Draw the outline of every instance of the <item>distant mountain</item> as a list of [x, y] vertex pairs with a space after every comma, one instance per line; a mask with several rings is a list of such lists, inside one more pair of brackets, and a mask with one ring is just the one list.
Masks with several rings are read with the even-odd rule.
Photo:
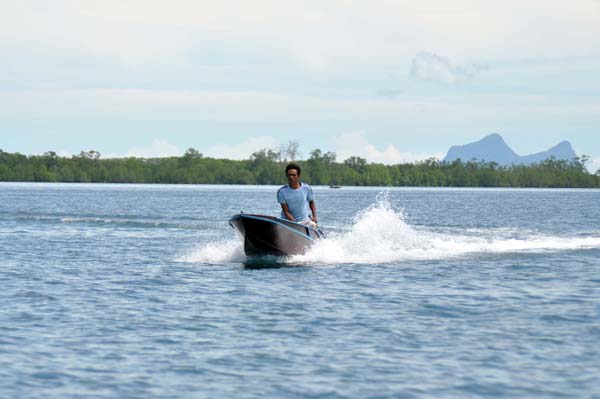
[[539, 162], [552, 157], [558, 160], [562, 159], [570, 161], [577, 156], [568, 141], [563, 141], [546, 151], [529, 155], [521, 156], [514, 152], [505, 142], [499, 134], [495, 133], [485, 137], [479, 141], [464, 145], [452, 146], [444, 159], [444, 162], [451, 162], [459, 158], [463, 161], [468, 161], [475, 159], [479, 161], [492, 162], [492, 161], [504, 166], [508, 166], [512, 164], [523, 164], [527, 165]]

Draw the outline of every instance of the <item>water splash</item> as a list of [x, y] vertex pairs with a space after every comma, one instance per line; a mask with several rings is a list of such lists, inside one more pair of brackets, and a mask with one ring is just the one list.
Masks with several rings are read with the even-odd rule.
[[377, 202], [358, 214], [350, 231], [340, 234], [332, 235], [316, 244], [304, 255], [291, 257], [291, 261], [302, 263], [315, 263], [338, 264], [346, 263], [371, 264], [387, 263], [406, 260], [427, 260], [444, 259], [481, 254], [526, 252], [541, 252], [595, 248], [600, 248], [600, 237], [564, 237], [548, 236], [529, 231], [528, 232], [512, 229], [478, 229], [479, 234], [463, 229], [442, 233], [431, 228], [415, 228], [406, 223], [403, 211], [394, 210], [387, 195], [378, 196]]
[[352, 227], [348, 232], [340, 234], [330, 234], [326, 240], [321, 240], [304, 255], [291, 257], [292, 262], [325, 263], [385, 263], [398, 259], [398, 254], [408, 248], [419, 247], [419, 234], [405, 222], [403, 212], [393, 210], [387, 194], [379, 194], [377, 202], [357, 214], [354, 218]]
[[175, 259], [180, 262], [219, 264], [232, 262], [237, 263], [245, 261], [247, 258], [243, 250], [243, 246], [240, 240], [236, 239], [237, 240], [232, 240], [217, 242], [212, 242], [200, 245], [192, 249], [185, 254]]
[[[411, 260], [431, 260], [500, 253], [539, 252], [600, 248], [600, 236], [572, 237], [547, 236], [536, 232], [507, 228], [437, 230], [430, 227], [417, 227], [409, 225], [406, 221], [403, 211], [394, 209], [387, 193], [381, 193], [374, 204], [361, 211], [355, 216], [349, 229], [341, 233], [329, 233], [327, 239], [320, 240], [304, 255], [293, 256], [281, 261], [291, 264], [377, 264]], [[216, 242], [202, 245], [179, 259], [185, 262], [219, 263], [226, 262], [243, 262], [247, 260], [241, 242], [237, 239], [232, 241]]]

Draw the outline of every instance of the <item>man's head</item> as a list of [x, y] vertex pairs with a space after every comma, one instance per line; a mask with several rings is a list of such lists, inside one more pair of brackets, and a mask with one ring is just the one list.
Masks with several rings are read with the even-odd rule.
[[299, 165], [295, 163], [290, 163], [285, 167], [286, 176], [290, 185], [294, 185], [299, 181], [301, 173], [301, 169]]
[[301, 168], [298, 164], [294, 163], [290, 163], [286, 166], [285, 171], [287, 176], [291, 170], [295, 170], [296, 173], [299, 177], [301, 174]]

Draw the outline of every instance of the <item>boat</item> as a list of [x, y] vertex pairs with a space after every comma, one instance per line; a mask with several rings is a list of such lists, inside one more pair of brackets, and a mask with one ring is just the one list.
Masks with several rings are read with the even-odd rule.
[[266, 255], [285, 256], [297, 255], [305, 253], [308, 248], [314, 244], [316, 240], [326, 237], [320, 228], [313, 228], [285, 219], [264, 215], [240, 213], [232, 217], [229, 221], [230, 226], [234, 228], [243, 241], [244, 251], [248, 256]]
[[341, 188], [341, 186], [332, 184], [331, 183], [329, 187], [332, 189], [337, 189]]

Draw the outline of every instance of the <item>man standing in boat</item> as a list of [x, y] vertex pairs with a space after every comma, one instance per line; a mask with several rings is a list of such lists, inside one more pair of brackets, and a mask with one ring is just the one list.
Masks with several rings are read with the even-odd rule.
[[[308, 184], [300, 182], [301, 173], [301, 169], [299, 165], [295, 163], [290, 163], [285, 167], [286, 176], [288, 180], [288, 184], [280, 188], [277, 193], [278, 203], [281, 205], [282, 211], [281, 217], [305, 225], [315, 228], [317, 225], [317, 219], [316, 206], [313, 197], [312, 189]], [[309, 215], [309, 208], [312, 215]]]

